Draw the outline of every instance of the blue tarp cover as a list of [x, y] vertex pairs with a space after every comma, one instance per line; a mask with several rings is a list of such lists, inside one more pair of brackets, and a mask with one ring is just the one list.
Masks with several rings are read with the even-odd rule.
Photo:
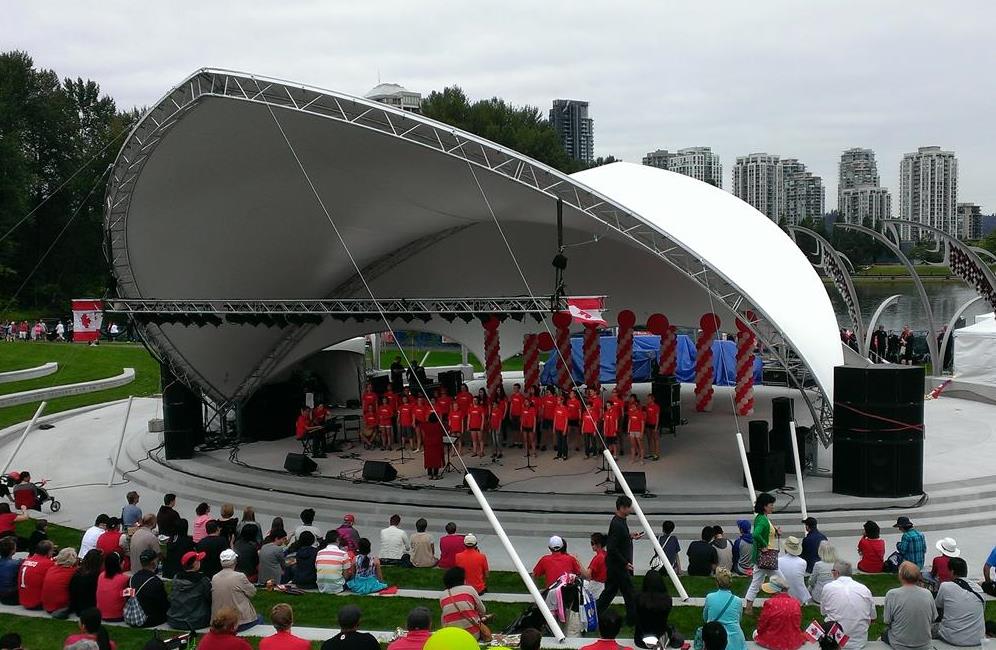
[[[714, 340], [712, 347], [714, 370], [714, 385], [731, 386], [736, 384], [736, 343], [732, 340]], [[660, 356], [660, 336], [635, 336], [633, 344], [633, 382], [650, 382], [652, 360]], [[685, 384], [694, 382], [696, 350], [693, 342], [688, 335], [677, 335], [677, 379]], [[617, 340], [614, 336], [601, 336], [600, 341], [601, 348], [599, 382], [604, 383], [614, 383]], [[575, 382], [581, 385], [584, 381], [583, 362], [583, 337], [571, 337], [571, 369]], [[556, 384], [556, 356], [552, 354], [543, 366], [540, 380], [543, 385]], [[761, 384], [762, 374], [762, 361], [755, 355], [754, 376], [755, 384]]]

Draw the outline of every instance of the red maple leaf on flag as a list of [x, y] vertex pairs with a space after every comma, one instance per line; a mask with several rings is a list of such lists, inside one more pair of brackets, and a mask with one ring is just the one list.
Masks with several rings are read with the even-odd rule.
[[85, 313], [81, 315], [80, 321], [84, 329], [89, 329], [91, 325], [91, 319], [89, 313]]

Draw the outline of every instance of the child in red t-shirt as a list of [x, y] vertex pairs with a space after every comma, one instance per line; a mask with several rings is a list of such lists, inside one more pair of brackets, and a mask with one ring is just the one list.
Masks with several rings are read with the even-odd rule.
[[575, 451], [580, 451], [580, 424], [582, 409], [582, 402], [578, 397], [576, 392], [572, 390], [569, 394], [566, 404], [568, 411], [568, 446], [572, 435], [576, 437]]
[[402, 440], [402, 445], [408, 444], [413, 453], [417, 452], [419, 445], [419, 440], [416, 436], [414, 422], [414, 412], [415, 406], [410, 402], [410, 398], [407, 395], [402, 397], [401, 402], [398, 408], [397, 416], [399, 429]]
[[[521, 385], [516, 382], [513, 386], [513, 391], [508, 400], [509, 404], [508, 409], [511, 431], [521, 431], [520, 420], [524, 402], [526, 397], [521, 391]], [[521, 443], [516, 445], [521, 447]]]
[[618, 458], [618, 446], [617, 439], [619, 416], [617, 412], [618, 406], [610, 402], [605, 410], [603, 426], [603, 434], [606, 440], [608, 447], [614, 458]]
[[581, 417], [581, 434], [584, 440], [585, 459], [597, 454], [595, 442], [596, 430], [596, 422], [594, 410], [588, 407], [583, 413]]
[[391, 440], [393, 432], [393, 425], [394, 415], [389, 396], [384, 396], [378, 409], [377, 413], [378, 427], [380, 432], [381, 442], [381, 447], [386, 450], [391, 450]]
[[471, 434], [472, 450], [472, 457], [478, 456], [483, 458], [484, 454], [483, 428], [485, 415], [485, 407], [483, 406], [479, 397], [475, 397], [467, 413], [467, 426]]
[[452, 441], [456, 446], [458, 450], [462, 453], [462, 442], [465, 418], [463, 413], [457, 408], [452, 408], [447, 416], [448, 421], [449, 435], [456, 440]]
[[632, 449], [631, 449], [633, 463], [638, 462], [645, 463], [643, 456], [643, 433], [645, 425], [645, 418], [643, 410], [636, 395], [632, 395], [628, 404], [627, 417], [627, 431], [630, 438]]
[[508, 406], [508, 402], [504, 397], [504, 390], [500, 388], [491, 404], [489, 418], [489, 427], [493, 449], [491, 456], [493, 461], [503, 457], [502, 449], [504, 432], [503, 427]]
[[453, 401], [451, 397], [442, 389], [437, 388], [435, 392], [434, 405], [437, 416], [445, 421], [449, 414]]
[[553, 435], [553, 426], [554, 412], [559, 402], [559, 399], [556, 394], [556, 390], [553, 386], [549, 386], [546, 394], [542, 397], [539, 409], [539, 417], [541, 418], [540, 429], [537, 435], [539, 447], [541, 451], [546, 451], [546, 444], [544, 444], [544, 434], [551, 436]]
[[648, 444], [648, 450], [652, 460], [657, 461], [660, 457], [660, 451], [659, 447], [660, 439], [659, 429], [660, 415], [660, 407], [656, 402], [652, 394], [647, 396], [647, 404], [645, 408], [645, 431]]
[[565, 397], [560, 397], [553, 410], [553, 429], [555, 436], [557, 453], [555, 459], [567, 460], [568, 442], [567, 443], [569, 419], [569, 411]]
[[522, 442], [526, 449], [528, 455], [535, 455], [536, 449], [537, 404], [533, 399], [528, 398], [524, 399], [520, 419], [520, 430]]

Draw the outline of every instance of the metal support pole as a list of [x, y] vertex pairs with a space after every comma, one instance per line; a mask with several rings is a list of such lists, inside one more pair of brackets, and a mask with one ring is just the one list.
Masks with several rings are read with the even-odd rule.
[[465, 476], [465, 480], [474, 495], [496, 534], [503, 545], [525, 585], [544, 618], [547, 625], [557, 640], [562, 642], [566, 637], [539, 591], [490, 506], [472, 474], [468, 472]]
[[603, 451], [603, 455], [624, 492], [632, 501], [633, 509], [656, 553], [662, 560], [665, 568], [672, 582], [683, 601], [687, 601], [689, 597], [678, 576], [668, 559], [648, 520], [643, 512], [621, 470], [610, 452], [607, 449]]
[[6, 475], [14, 459], [24, 443], [28, 434], [34, 427], [38, 419], [47, 405], [47, 402], [42, 401], [39, 406], [34, 415], [25, 429], [22, 433], [20, 439], [9, 457], [0, 474]]
[[465, 366], [468, 365], [468, 350], [465, 345], [461, 344], [460, 349], [461, 347], [461, 364]]
[[805, 496], [802, 471], [799, 452], [795, 421], [793, 420], [789, 422], [793, 457], [801, 508], [803, 519], [808, 518], [808, 514]]
[[129, 396], [126, 408], [125, 416], [123, 421], [117, 449], [113, 460], [107, 484], [107, 487], [111, 487], [112, 485], [123, 443], [129, 418], [133, 400], [133, 396]]
[[742, 464], [752, 505], [756, 502], [756, 492], [753, 482], [743, 438], [741, 433], [737, 431], [736, 437]]
[[380, 371], [382, 367], [381, 360], [381, 337], [379, 333], [375, 333], [371, 335], [371, 345], [373, 366], [375, 371]]

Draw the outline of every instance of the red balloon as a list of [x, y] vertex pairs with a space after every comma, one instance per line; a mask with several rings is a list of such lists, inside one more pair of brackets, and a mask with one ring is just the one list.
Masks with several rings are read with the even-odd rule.
[[537, 341], [539, 350], [545, 352], [552, 350], [554, 347], [554, 341], [551, 335], [547, 332], [543, 332], [539, 334]]
[[650, 316], [647, 322], [647, 328], [652, 333], [661, 336], [665, 335], [670, 326], [670, 324], [666, 316], [659, 313], [655, 313]]
[[719, 329], [721, 322], [719, 318], [716, 314], [706, 313], [700, 319], [700, 328], [706, 332], [714, 332]]
[[571, 313], [566, 311], [558, 311], [553, 314], [552, 321], [557, 328], [568, 328], [573, 321], [573, 317]]
[[500, 321], [497, 317], [493, 316], [487, 320], [482, 324], [486, 330], [493, 331], [499, 329]]
[[636, 320], [636, 316], [634, 312], [627, 309], [619, 312], [617, 319], [619, 326], [626, 329], [632, 328], [635, 324]]

